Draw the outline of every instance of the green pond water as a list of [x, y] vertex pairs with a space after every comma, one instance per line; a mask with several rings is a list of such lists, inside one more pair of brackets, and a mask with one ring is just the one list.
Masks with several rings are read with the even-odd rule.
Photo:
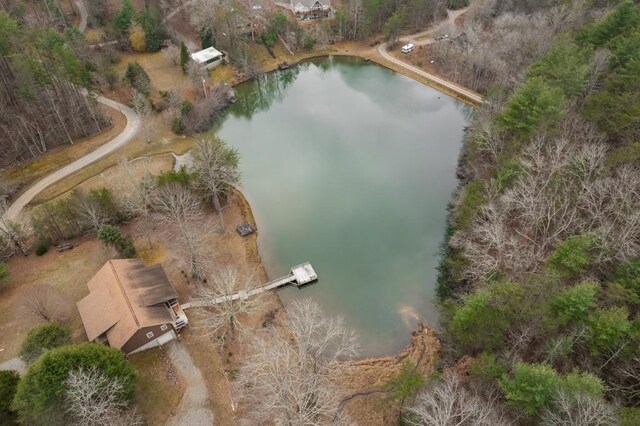
[[312, 297], [329, 313], [342, 315], [348, 325], [359, 333], [363, 355], [388, 355], [406, 345], [419, 318], [436, 327], [439, 314], [433, 304], [439, 248], [444, 236], [448, 202], [457, 184], [455, 170], [462, 143], [464, 126], [469, 122], [471, 109], [450, 97], [382, 67], [351, 58], [327, 58], [307, 62], [295, 68], [265, 75], [235, 88], [238, 99], [216, 133], [241, 153], [242, 189], [249, 201], [257, 222], [259, 251], [270, 278], [286, 275], [291, 267], [309, 260], [320, 277], [319, 282], [301, 289], [289, 288], [278, 291], [285, 304], [293, 298]]

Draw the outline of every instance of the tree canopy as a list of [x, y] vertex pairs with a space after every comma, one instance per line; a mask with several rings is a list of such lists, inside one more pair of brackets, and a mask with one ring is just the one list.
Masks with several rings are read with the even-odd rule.
[[21, 422], [37, 425], [65, 424], [66, 409], [65, 394], [68, 376], [71, 371], [83, 368], [88, 369], [93, 368], [98, 370], [108, 378], [121, 380], [124, 384], [122, 391], [121, 398], [126, 401], [131, 401], [133, 397], [135, 372], [133, 368], [126, 360], [121, 351], [103, 345], [91, 343], [66, 346], [48, 351], [30, 366], [18, 385], [13, 405]]

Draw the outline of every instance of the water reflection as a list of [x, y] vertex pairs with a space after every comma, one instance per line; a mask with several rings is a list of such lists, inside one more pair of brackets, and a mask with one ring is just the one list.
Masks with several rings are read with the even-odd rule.
[[343, 315], [348, 324], [360, 333], [365, 355], [389, 354], [406, 344], [411, 329], [420, 318], [435, 326], [439, 317], [432, 303], [439, 246], [443, 238], [448, 202], [456, 184], [455, 171], [468, 111], [458, 101], [384, 68], [358, 60], [337, 58], [330, 60], [314, 60], [292, 69], [267, 75], [237, 88], [238, 100], [217, 133], [241, 152], [242, 189], [251, 204], [257, 223], [260, 255], [269, 275], [274, 278], [285, 274], [291, 266], [310, 260], [321, 278], [319, 283], [301, 290], [288, 289], [278, 292], [284, 302], [296, 297], [312, 297], [330, 313]]
[[235, 89], [237, 100], [230, 110], [235, 116], [251, 119], [254, 114], [269, 109], [274, 102], [281, 102], [286, 96], [287, 90], [295, 80], [300, 73], [310, 65], [308, 63], [304, 63], [297, 66], [281, 71], [263, 74], [257, 77], [249, 84], [239, 85]]

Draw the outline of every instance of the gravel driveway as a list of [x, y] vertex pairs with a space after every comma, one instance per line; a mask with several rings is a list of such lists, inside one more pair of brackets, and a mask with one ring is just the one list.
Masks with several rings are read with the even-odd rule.
[[203, 377], [201, 372], [195, 365], [191, 357], [184, 346], [179, 341], [174, 341], [167, 345], [167, 352], [171, 361], [177, 372], [186, 384], [186, 388], [176, 414], [167, 422], [167, 426], [180, 426], [184, 425], [197, 426], [214, 425], [214, 420], [213, 413], [209, 406], [209, 394]]

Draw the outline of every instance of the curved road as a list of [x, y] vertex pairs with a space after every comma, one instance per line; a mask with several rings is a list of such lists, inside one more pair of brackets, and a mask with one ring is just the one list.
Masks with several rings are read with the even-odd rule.
[[85, 30], [87, 26], [88, 13], [86, 7], [86, 6], [83, 0], [76, 0], [76, 2], [75, 3], [77, 7], [80, 14], [80, 22], [78, 26], [78, 30], [83, 33]]
[[49, 186], [96, 161], [125, 145], [136, 135], [141, 125], [141, 121], [138, 115], [131, 109], [124, 105], [98, 95], [97, 101], [109, 107], [120, 110], [127, 120], [127, 123], [123, 131], [110, 141], [84, 156], [68, 165], [48, 175], [31, 186], [12, 203], [5, 212], [4, 218], [12, 221], [16, 219], [24, 207], [39, 193]]
[[[394, 57], [387, 52], [387, 43], [383, 43], [378, 46], [377, 51], [384, 59], [423, 77], [428, 80], [433, 82], [475, 103], [482, 104], [484, 101], [481, 95], [471, 90], [457, 84], [434, 75]], [[448, 26], [453, 28], [456, 18], [468, 10], [468, 8], [456, 11], [448, 11], [448, 18], [436, 27], [429, 30], [414, 34], [410, 36], [401, 38], [404, 42], [437, 32], [441, 31]], [[413, 45], [425, 45], [434, 43], [434, 39], [428, 37], [428, 39], [412, 41]]]

